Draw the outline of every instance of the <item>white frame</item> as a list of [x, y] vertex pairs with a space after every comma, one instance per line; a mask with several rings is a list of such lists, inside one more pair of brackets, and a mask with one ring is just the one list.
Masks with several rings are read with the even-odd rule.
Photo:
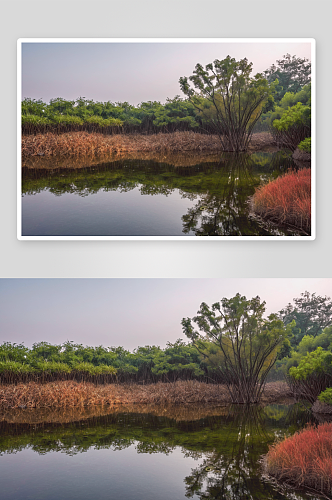
[[[314, 38], [185, 38], [71, 38], [20, 38], [17, 42], [17, 240], [92, 240], [96, 241], [103, 240], [165, 240], [193, 241], [248, 240], [264, 240], [283, 241], [287, 240], [296, 241], [300, 240], [307, 241], [316, 239], [316, 52], [316, 43]], [[311, 75], [312, 89], [311, 105], [312, 109], [312, 134], [311, 157], [311, 236], [305, 236], [22, 236], [21, 167], [21, 105], [22, 65], [22, 43], [105, 43], [113, 43], [288, 43], [311, 43], [311, 65], [312, 71]]]

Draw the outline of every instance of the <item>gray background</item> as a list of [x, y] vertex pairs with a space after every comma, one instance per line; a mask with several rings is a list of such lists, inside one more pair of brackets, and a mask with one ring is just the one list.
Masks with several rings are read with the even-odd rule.
[[[18, 1], [2, 1], [3, 21], [1, 32], [1, 62], [2, 114], [0, 122], [1, 132], [1, 194], [0, 198], [1, 242], [0, 277], [331, 277], [331, 199], [332, 169], [330, 157], [331, 128], [330, 124], [331, 104], [331, 4], [330, 0], [244, 1], [151, 0], [129, 1]], [[317, 220], [315, 241], [171, 241], [18, 241], [16, 237], [17, 202], [16, 197], [16, 40], [23, 37], [227, 37], [289, 37], [316, 38], [317, 88]]]

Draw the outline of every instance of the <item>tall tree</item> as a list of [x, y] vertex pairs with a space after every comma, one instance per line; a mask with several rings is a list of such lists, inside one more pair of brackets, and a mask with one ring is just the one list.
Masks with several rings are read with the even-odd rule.
[[288, 53], [281, 59], [276, 61], [277, 64], [274, 64], [264, 72], [264, 74], [270, 83], [274, 82], [278, 80], [276, 87], [275, 101], [279, 102], [286, 92], [291, 92], [296, 93], [300, 91], [303, 86], [310, 82], [311, 72], [311, 64], [308, 59], [292, 56]]
[[203, 356], [208, 357], [212, 353], [216, 361], [216, 352], [206, 347], [212, 343], [219, 349], [219, 369], [222, 373], [225, 382], [233, 402], [238, 403], [255, 403], [259, 402], [269, 372], [276, 360], [278, 350], [287, 337], [289, 330], [277, 316], [273, 314], [266, 319], [262, 317], [265, 311], [265, 302], [261, 302], [258, 296], [250, 300], [239, 294], [230, 299], [224, 298], [219, 302], [214, 303], [211, 308], [206, 303], [202, 303], [198, 312], [193, 321], [198, 327], [199, 331], [195, 330], [191, 318], [183, 318], [182, 323], [184, 333], [193, 343]]
[[304, 335], [311, 335], [314, 337], [322, 333], [323, 329], [332, 324], [332, 303], [331, 298], [326, 296], [324, 297], [314, 294], [310, 294], [307, 290], [298, 298], [293, 299], [294, 304], [290, 303], [278, 313], [286, 326], [294, 320], [296, 324], [292, 329], [293, 336], [291, 340], [292, 345], [298, 345]]
[[[193, 75], [189, 77], [181, 77], [179, 81], [181, 89], [195, 107], [206, 122], [213, 127], [215, 133], [219, 136], [224, 150], [239, 152], [247, 149], [252, 134], [253, 128], [260, 116], [265, 103], [271, 95], [273, 89], [262, 74], [257, 74], [253, 77], [250, 76], [252, 69], [252, 64], [245, 58], [237, 62], [234, 58], [228, 56], [223, 60], [216, 60], [203, 68], [202, 64], [197, 64]], [[191, 81], [194, 88], [190, 86]]]

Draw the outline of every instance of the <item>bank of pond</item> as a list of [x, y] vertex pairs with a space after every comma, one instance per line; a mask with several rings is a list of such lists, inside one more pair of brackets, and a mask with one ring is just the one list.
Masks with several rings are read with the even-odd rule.
[[[267, 213], [263, 206], [271, 194], [263, 196], [264, 200], [255, 211], [254, 195], [258, 188], [268, 185], [292, 170], [295, 181], [283, 183], [292, 186], [303, 181], [296, 172], [304, 166], [293, 160], [289, 150], [270, 152], [257, 152], [250, 154], [223, 153], [219, 154], [163, 155], [144, 154], [140, 158], [129, 156], [67, 158], [61, 157], [31, 157], [24, 159], [22, 166], [22, 236], [281, 236], [310, 235], [311, 208], [310, 191], [310, 169], [306, 169], [306, 194], [296, 187], [297, 191], [290, 194], [292, 217], [288, 221], [284, 209]], [[305, 213], [294, 219], [294, 199], [305, 198]], [[278, 196], [276, 188], [272, 195], [276, 200]]]
[[319, 499], [318, 495], [295, 490], [287, 486], [279, 487], [265, 474], [262, 459], [267, 453], [271, 445], [284, 437], [289, 437], [309, 424], [314, 425], [320, 423], [304, 403], [244, 407], [240, 405], [233, 406], [197, 405], [163, 406], [159, 405], [75, 408], [60, 411], [47, 409], [19, 409], [2, 412], [0, 422], [0, 475], [2, 498], [6, 500], [20, 500], [45, 498], [45, 491], [49, 500], [70, 499], [97, 499], [122, 498], [127, 500], [206, 499], [239, 499], [290, 500]]

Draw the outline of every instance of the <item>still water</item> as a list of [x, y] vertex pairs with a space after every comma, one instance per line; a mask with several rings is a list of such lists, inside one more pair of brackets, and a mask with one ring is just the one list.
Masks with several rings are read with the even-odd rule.
[[72, 415], [71, 419], [47, 417], [49, 424], [33, 418], [33, 410], [23, 410], [18, 418], [3, 417], [0, 423], [0, 471], [1, 499], [6, 500], [76, 500], [110, 500], [183, 500], [187, 498], [197, 499], [258, 500], [302, 500], [314, 497], [288, 490], [282, 492], [261, 476], [260, 459], [277, 437], [294, 433], [313, 418], [303, 405], [271, 405], [264, 408], [251, 407], [247, 409], [237, 407], [200, 409], [192, 407], [190, 411], [168, 408], [153, 408], [141, 413], [137, 410], [118, 410], [108, 413], [85, 417]]
[[30, 160], [28, 164], [23, 164], [22, 175], [22, 236], [29, 236], [242, 236], [274, 236], [299, 234], [286, 228], [263, 222], [253, 215], [249, 200], [259, 185], [282, 174], [289, 168], [296, 168], [288, 152], [279, 151], [274, 153], [261, 152], [250, 155], [224, 154], [220, 156], [180, 158], [148, 159], [101, 159], [90, 163], [85, 159], [66, 160], [39, 158]]

